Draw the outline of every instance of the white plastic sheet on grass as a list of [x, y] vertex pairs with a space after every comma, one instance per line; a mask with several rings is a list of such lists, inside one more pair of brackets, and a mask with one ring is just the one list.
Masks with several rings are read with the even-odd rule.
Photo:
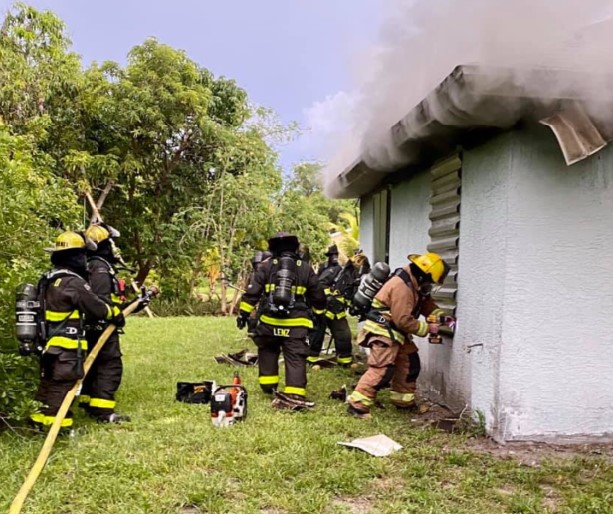
[[402, 449], [402, 446], [388, 437], [382, 434], [377, 435], [364, 438], [355, 439], [349, 442], [338, 442], [339, 445], [360, 449], [374, 456], [379, 457], [387, 456], [396, 451]]

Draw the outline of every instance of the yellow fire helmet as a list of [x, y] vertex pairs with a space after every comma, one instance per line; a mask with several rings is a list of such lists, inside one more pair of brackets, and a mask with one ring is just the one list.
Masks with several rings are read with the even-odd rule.
[[50, 253], [68, 250], [79, 249], [86, 249], [95, 250], [96, 246], [88, 237], [73, 231], [65, 231], [56, 238], [55, 247], [45, 248], [45, 251]]
[[418, 268], [431, 277], [433, 282], [439, 285], [443, 283], [450, 269], [447, 263], [443, 260], [441, 256], [435, 253], [427, 253], [422, 255], [414, 254], [408, 255], [408, 260], [417, 266]]
[[93, 224], [88, 227], [85, 233], [86, 236], [96, 243], [99, 243], [110, 238], [114, 238], [119, 237], [119, 232], [115, 229], [109, 225], [97, 224]]

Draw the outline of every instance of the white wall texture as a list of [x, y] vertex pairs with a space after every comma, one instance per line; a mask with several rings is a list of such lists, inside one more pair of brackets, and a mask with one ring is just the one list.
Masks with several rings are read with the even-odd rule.
[[465, 357], [463, 364], [469, 369], [470, 385], [470, 408], [485, 413], [488, 432], [498, 434], [500, 383], [500, 354], [502, 343], [507, 252], [508, 189], [511, 171], [512, 156], [511, 149], [512, 133], [507, 133], [473, 150], [463, 152], [459, 266], [457, 308], [458, 325], [453, 344], [460, 347]]
[[[419, 386], [424, 392], [457, 410], [467, 405], [485, 413], [489, 432], [499, 439], [578, 439], [613, 435], [613, 164], [613, 148], [608, 148], [580, 163], [567, 168], [554, 138], [544, 126], [506, 133], [475, 149], [464, 152], [462, 190], [457, 331], [453, 341], [436, 348], [423, 340], [418, 341], [423, 368]], [[423, 251], [428, 243], [430, 174], [423, 172], [392, 188], [390, 254], [392, 268], [402, 265], [408, 252]], [[368, 201], [362, 214], [363, 246], [369, 252]]]
[[512, 143], [512, 168], [508, 190], [507, 260], [502, 345], [500, 359], [500, 436], [506, 439], [523, 438], [558, 438], [562, 436], [613, 435], [613, 148], [609, 148], [571, 167], [566, 166], [553, 136], [543, 126], [529, 131], [514, 132]]
[[464, 155], [460, 251], [459, 318], [460, 328], [454, 343], [483, 345], [471, 349], [471, 407], [485, 412], [490, 432], [500, 439], [580, 439], [613, 434], [613, 317], [609, 315], [613, 305], [613, 148], [606, 149], [595, 156], [571, 167], [566, 166], [553, 135], [543, 126], [505, 134]]

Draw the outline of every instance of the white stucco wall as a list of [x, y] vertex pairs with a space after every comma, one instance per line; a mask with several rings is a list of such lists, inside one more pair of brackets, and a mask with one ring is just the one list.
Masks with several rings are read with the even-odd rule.
[[552, 438], [613, 433], [613, 148], [609, 147], [598, 154], [571, 167], [566, 166], [553, 136], [543, 127], [514, 133], [508, 203], [507, 257], [502, 344], [500, 360], [500, 428], [502, 438]]
[[467, 347], [479, 344], [470, 351], [471, 387], [471, 407], [485, 412], [490, 432], [499, 439], [580, 439], [613, 433], [613, 316], [613, 223], [613, 149], [609, 148], [595, 156], [571, 167], [566, 166], [554, 137], [543, 126], [505, 134], [484, 145], [464, 153], [460, 250], [460, 275], [458, 317], [461, 325], [454, 341]]
[[511, 170], [511, 134], [504, 134], [486, 144], [463, 154], [459, 273], [457, 304], [458, 327], [454, 339], [454, 345], [459, 346], [466, 357], [465, 363], [470, 381], [470, 409], [481, 411], [486, 417], [487, 428], [492, 433], [498, 433], [499, 412], [500, 354], [504, 313], [504, 297], [506, 276], [508, 187]]
[[424, 252], [429, 242], [428, 232], [430, 223], [429, 219], [430, 207], [429, 201], [431, 180], [428, 172], [424, 171], [413, 175], [406, 181], [392, 187], [391, 193], [390, 230], [390, 243], [389, 247], [390, 263], [391, 270], [406, 265], [408, 254]]

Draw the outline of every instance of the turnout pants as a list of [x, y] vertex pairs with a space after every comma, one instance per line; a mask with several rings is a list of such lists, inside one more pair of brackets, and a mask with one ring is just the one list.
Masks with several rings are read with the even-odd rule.
[[260, 323], [253, 338], [258, 350], [259, 382], [260, 386], [264, 392], [271, 393], [277, 390], [280, 381], [279, 372], [279, 355], [283, 353], [285, 368], [285, 393], [306, 396], [307, 375], [306, 370], [306, 359], [308, 355], [307, 335], [308, 329], [303, 327], [292, 327], [289, 331], [287, 336], [281, 336], [275, 335], [275, 327]]
[[[77, 350], [69, 350], [58, 347], [50, 347], [43, 354], [41, 358], [40, 380], [35, 399], [43, 404], [40, 410], [31, 416], [32, 421], [44, 425], [50, 425], [55, 421], [56, 415], [66, 395], [78, 379], [82, 378], [77, 369]], [[73, 425], [72, 412], [69, 411], [62, 423], [61, 427], [69, 427]]]
[[370, 336], [368, 342], [371, 351], [368, 360], [368, 369], [362, 376], [350, 398], [354, 402], [358, 402], [364, 407], [369, 408], [373, 403], [378, 391], [391, 385], [390, 402], [399, 407], [408, 407], [414, 404], [416, 388], [416, 382], [420, 372], [420, 361], [416, 346], [412, 342], [403, 344], [397, 343], [388, 338], [381, 336]]
[[318, 322], [314, 329], [309, 336], [309, 343], [310, 349], [308, 361], [316, 361], [319, 357], [325, 336], [326, 327], [330, 329], [331, 334], [334, 340], [338, 364], [347, 365], [352, 362], [352, 337], [347, 318], [344, 317], [340, 319], [336, 318], [332, 319], [326, 316], [322, 322]]
[[[78, 403], [94, 415], [107, 415], [113, 413], [116, 405], [115, 395], [120, 385], [123, 371], [122, 356], [119, 335], [115, 331], [107, 341], [98, 355], [84, 381]], [[92, 350], [103, 331], [92, 331], [87, 334], [89, 348]]]

